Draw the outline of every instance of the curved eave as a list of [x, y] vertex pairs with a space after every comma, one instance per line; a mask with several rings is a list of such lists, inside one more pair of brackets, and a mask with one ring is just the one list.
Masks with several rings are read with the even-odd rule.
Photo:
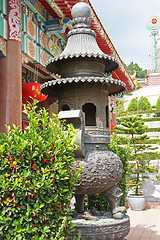
[[71, 84], [76, 83], [74, 84], [81, 83], [91, 83], [91, 82], [95, 83], [99, 83], [103, 85], [103, 88], [107, 88], [107, 90], [109, 95], [117, 95], [124, 92], [126, 87], [126, 84], [123, 82], [119, 80], [110, 78], [102, 77], [94, 77], [90, 76], [92, 77], [79, 77], [65, 78], [54, 80], [49, 81], [41, 85], [41, 92], [50, 96], [50, 95], [53, 96], [60, 87], [61, 89], [63, 85]]
[[134, 89], [134, 85], [129, 75], [128, 77], [127, 74], [129, 72], [123, 72], [121, 68], [118, 68], [118, 69], [113, 72], [112, 71], [112, 76], [114, 79], [118, 79], [122, 81], [126, 84], [126, 90], [127, 92], [132, 90]]
[[114, 71], [118, 68], [118, 64], [117, 60], [110, 56], [102, 54], [76, 54], [74, 55], [69, 55], [61, 56], [61, 55], [50, 60], [47, 63], [46, 69], [51, 73], [60, 74], [60, 64], [61, 66], [64, 62], [79, 61], [82, 59], [85, 60], [90, 61], [91, 57], [93, 62], [98, 60], [101, 61], [105, 64], [106, 68], [105, 69], [105, 73], [113, 72]]

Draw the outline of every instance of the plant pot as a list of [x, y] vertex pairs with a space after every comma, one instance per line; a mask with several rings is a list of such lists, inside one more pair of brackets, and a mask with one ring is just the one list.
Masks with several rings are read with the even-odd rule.
[[140, 211], [145, 209], [146, 203], [146, 196], [144, 195], [129, 195], [128, 198], [128, 202], [132, 210], [136, 211]]

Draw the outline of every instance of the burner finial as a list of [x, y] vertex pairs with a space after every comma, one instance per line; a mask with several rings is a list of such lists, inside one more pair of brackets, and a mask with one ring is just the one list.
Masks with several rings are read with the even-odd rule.
[[85, 27], [86, 28], [90, 27], [91, 19], [91, 9], [89, 5], [84, 2], [78, 2], [78, 3], [74, 5], [71, 12], [72, 18], [72, 23], [74, 28], [79, 28], [83, 27], [83, 28]]

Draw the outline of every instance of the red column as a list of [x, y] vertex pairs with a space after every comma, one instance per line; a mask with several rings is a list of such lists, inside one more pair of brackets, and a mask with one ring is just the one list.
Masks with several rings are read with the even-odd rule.
[[112, 94], [111, 98], [110, 96], [108, 100], [109, 102], [109, 122], [110, 130], [113, 130], [114, 126], [116, 126], [116, 100], [114, 96]]
[[7, 53], [6, 57], [0, 57], [0, 132], [6, 132], [5, 124], [13, 126], [13, 124], [21, 126], [22, 118], [22, 83], [21, 79], [22, 75], [21, 56], [21, 0], [7, 0], [8, 6], [7, 5], [8, 27]]

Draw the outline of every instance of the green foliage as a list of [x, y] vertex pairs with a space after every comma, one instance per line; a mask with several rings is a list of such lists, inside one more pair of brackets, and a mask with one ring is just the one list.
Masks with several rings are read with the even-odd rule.
[[[153, 113], [155, 114], [155, 117], [151, 118], [146, 118], [151, 120], [148, 121], [154, 121], [155, 118], [155, 121], [160, 121], [160, 114], [159, 110], [152, 109], [150, 110], [138, 110], [139, 114], [139, 116], [144, 116], [141, 114], [146, 114], [150, 115], [148, 114]], [[137, 114], [137, 108], [136, 111], [128, 111], [120, 112], [115, 116], [120, 117], [131, 115], [133, 115]], [[146, 119], [145, 120], [146, 122]]]
[[160, 181], [160, 173], [156, 176], [159, 181]]
[[128, 116], [130, 117], [126, 117], [119, 119], [120, 126], [116, 126], [114, 129], [117, 135], [118, 134], [125, 134], [125, 136], [120, 136], [122, 137], [118, 139], [120, 144], [124, 144], [123, 140], [124, 141], [127, 141], [131, 150], [132, 150], [132, 153], [129, 158], [130, 162], [129, 163], [129, 169], [128, 167], [129, 174], [133, 175], [132, 180], [134, 183], [135, 190], [135, 194], [137, 195], [141, 193], [141, 187], [145, 178], [147, 178], [146, 173], [150, 171], [154, 172], [153, 171], [153, 168], [150, 167], [149, 164], [150, 159], [147, 156], [147, 155], [146, 151], [151, 150], [153, 150], [152, 146], [144, 144], [144, 141], [149, 139], [149, 137], [144, 133], [146, 132], [148, 127], [144, 125], [144, 124], [143, 120], [139, 117], [138, 117]]
[[73, 152], [76, 148], [75, 141], [75, 130], [72, 125], [69, 125], [66, 133], [64, 124], [60, 122], [56, 116], [50, 119], [46, 110], [42, 109], [37, 112], [37, 107], [29, 104], [25, 107], [25, 112], [28, 116], [29, 121], [29, 126], [27, 131], [22, 132], [19, 128], [15, 126], [11, 129], [7, 126], [7, 134], [0, 134], [0, 239], [12, 239], [17, 240], [21, 239], [25, 240], [33, 238], [39, 240], [51, 239], [56, 240], [56, 234], [58, 234], [58, 239], [70, 239], [69, 235], [74, 226], [71, 221], [71, 213], [70, 202], [74, 189], [75, 183], [79, 178], [79, 172], [74, 173], [71, 167], [74, 161], [74, 156]]
[[124, 99], [122, 98], [116, 98], [116, 113], [124, 112], [125, 111], [124, 109], [123, 102], [124, 104]]
[[110, 204], [106, 198], [103, 193], [97, 193], [95, 194], [89, 195], [85, 200], [85, 202], [86, 208], [90, 210], [93, 207], [95, 207], [97, 211], [110, 211], [111, 209], [111, 208]]
[[160, 110], [160, 97], [159, 97], [156, 104], [156, 109], [159, 110]]
[[147, 132], [160, 132], [160, 128], [149, 128], [148, 127]]
[[141, 70], [143, 69], [139, 67], [137, 63], [135, 63], [131, 62], [127, 67], [126, 65], [126, 68], [131, 76], [132, 75], [134, 74], [134, 69], [136, 72], [136, 78], [145, 78], [146, 74], [147, 74], [147, 70]]
[[148, 99], [147, 98], [142, 96], [138, 102], [138, 109], [141, 110], [152, 110], [152, 107]]
[[128, 106], [128, 111], [131, 112], [136, 111], [137, 114], [137, 111], [147, 110], [147, 112], [152, 110], [152, 107], [148, 99], [147, 98], [142, 96], [139, 100], [139, 102], [137, 98], [137, 97], [132, 99]]
[[[124, 136], [117, 136], [116, 140], [117, 142], [117, 144], [124, 144], [124, 145], [128, 144], [128, 138]], [[143, 144], [160, 144], [160, 139], [149, 139], [151, 138], [143, 140]], [[150, 155], [153, 160], [156, 159], [160, 159], [160, 156], [157, 152], [156, 155], [154, 152], [150, 152], [147, 154], [151, 154]]]
[[122, 191], [123, 195], [121, 199], [120, 205], [123, 206], [125, 205], [127, 195], [128, 191], [127, 181], [128, 171], [128, 159], [130, 158], [131, 154], [131, 150], [129, 146], [127, 145], [123, 147], [117, 145], [117, 138], [115, 134], [115, 132], [112, 136], [110, 145], [110, 151], [111, 151], [117, 154], [120, 158], [122, 162], [123, 166], [122, 174], [122, 178], [120, 180], [118, 184], [118, 187], [120, 187]]
[[137, 111], [137, 107], [138, 103], [137, 102], [137, 98], [133, 98], [129, 104], [128, 106], [128, 110], [129, 112], [136, 111]]
[[141, 87], [140, 83], [138, 81], [137, 83], [137, 89], [140, 89]]
[[150, 118], [145, 118], [145, 122], [158, 121], [160, 121], [160, 117], [154, 117]]

